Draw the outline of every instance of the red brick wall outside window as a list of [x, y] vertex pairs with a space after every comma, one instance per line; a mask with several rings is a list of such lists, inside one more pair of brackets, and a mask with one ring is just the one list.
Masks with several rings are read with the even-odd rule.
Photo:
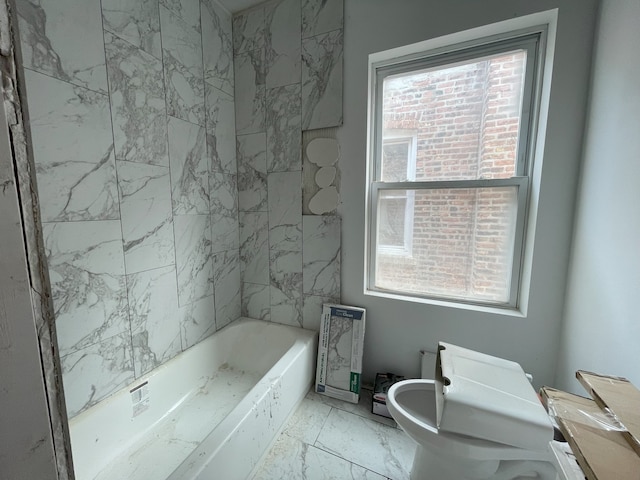
[[[428, 181], [509, 178], [516, 175], [516, 161], [526, 54], [522, 50], [462, 64], [385, 77], [383, 91], [383, 143], [411, 131], [415, 142], [415, 171], [408, 173], [416, 181]], [[477, 299], [492, 302], [508, 301], [516, 200], [514, 187], [495, 188], [435, 189], [394, 193], [408, 195], [413, 203], [406, 212], [410, 228], [383, 238], [394, 238], [410, 248], [393, 250], [378, 248], [376, 267], [376, 287], [399, 291]], [[382, 200], [379, 206], [380, 232], [397, 230], [405, 223], [402, 203]], [[391, 156], [383, 157], [382, 181], [397, 181], [399, 167]]]

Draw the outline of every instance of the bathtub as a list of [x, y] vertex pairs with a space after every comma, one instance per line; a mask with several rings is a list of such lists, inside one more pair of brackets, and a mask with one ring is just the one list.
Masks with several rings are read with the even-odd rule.
[[313, 381], [317, 348], [317, 332], [261, 321], [242, 318], [228, 326], [71, 420], [70, 430], [76, 480], [107, 480], [120, 479], [137, 480], [160, 479], [179, 480], [246, 479], [272, 443], [286, 420], [306, 394]]

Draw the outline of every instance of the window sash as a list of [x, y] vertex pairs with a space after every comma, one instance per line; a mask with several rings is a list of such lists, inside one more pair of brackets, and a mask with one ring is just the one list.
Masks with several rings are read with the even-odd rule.
[[[384, 60], [371, 64], [370, 86], [369, 126], [370, 136], [368, 170], [366, 235], [365, 246], [365, 293], [392, 293], [406, 299], [419, 298], [450, 301], [455, 304], [467, 304], [518, 309], [523, 271], [527, 219], [530, 199], [531, 181], [537, 136], [537, 118], [539, 114], [547, 25], [539, 25], [426, 51]], [[468, 60], [478, 59], [484, 56], [506, 53], [517, 49], [526, 50], [527, 54], [521, 107], [516, 166], [516, 175], [510, 179], [487, 179], [455, 181], [385, 183], [380, 181], [383, 139], [382, 135], [383, 83], [387, 76], [412, 71], [451, 65]], [[462, 188], [504, 185], [511, 185], [517, 185], [517, 206], [511, 280], [508, 303], [503, 305], [482, 301], [468, 301], [455, 297], [423, 296], [400, 290], [390, 292], [375, 288], [377, 245], [376, 245], [379, 191], [389, 189], [410, 189], [451, 188], [457, 185]]]
[[530, 175], [531, 164], [527, 161], [532, 155], [535, 133], [532, 128], [535, 111], [536, 97], [534, 90], [540, 74], [539, 61], [539, 49], [541, 41], [541, 33], [537, 32], [519, 37], [464, 48], [458, 51], [450, 51], [432, 53], [426, 52], [425, 56], [409, 61], [379, 67], [375, 68], [375, 97], [373, 102], [374, 112], [374, 151], [375, 161], [373, 171], [373, 179], [377, 181], [381, 179], [382, 161], [382, 148], [384, 139], [382, 133], [383, 119], [383, 95], [384, 79], [389, 76], [431, 68], [450, 66], [469, 60], [474, 60], [519, 49], [527, 52], [518, 142], [516, 168], [516, 176]]
[[[524, 176], [505, 179], [490, 179], [423, 182], [371, 182], [371, 214], [369, 236], [369, 243], [370, 247], [368, 263], [368, 290], [383, 293], [392, 293], [404, 296], [417, 298], [446, 300], [475, 305], [488, 305], [509, 308], [514, 308], [518, 305], [519, 283], [521, 274], [524, 245], [524, 226], [527, 214], [527, 200], [529, 196], [529, 177]], [[509, 300], [505, 304], [488, 302], [443, 295], [423, 295], [397, 290], [388, 290], [376, 287], [375, 278], [376, 259], [378, 250], [377, 240], [378, 224], [378, 204], [381, 191], [390, 190], [419, 190], [471, 189], [475, 188], [479, 189], [505, 186], [515, 186], [517, 190], [517, 199], [515, 233], [509, 290]], [[386, 253], [383, 245], [382, 252]]]
[[[414, 209], [414, 197], [406, 192], [401, 196], [391, 196], [385, 197], [390, 199], [395, 198], [404, 198], [406, 201], [405, 205], [404, 232], [403, 246], [382, 244], [377, 247], [389, 254], [406, 256], [411, 255], [413, 240], [413, 225], [412, 221]], [[415, 179], [416, 164], [417, 142], [416, 134], [412, 132], [402, 131], [397, 131], [387, 136], [383, 140], [383, 146], [390, 145], [407, 144], [407, 160], [406, 175], [407, 181], [411, 181]], [[383, 152], [380, 152], [381, 166]]]
[[[409, 256], [412, 254], [413, 242], [413, 218], [415, 202], [414, 192], [405, 191], [403, 195], [384, 196], [384, 199], [405, 199], [404, 228], [403, 246], [380, 243], [376, 247], [382, 252], [393, 255]], [[376, 203], [376, 213], [378, 207], [378, 203]], [[376, 231], [376, 242], [377, 240], [377, 229]]]

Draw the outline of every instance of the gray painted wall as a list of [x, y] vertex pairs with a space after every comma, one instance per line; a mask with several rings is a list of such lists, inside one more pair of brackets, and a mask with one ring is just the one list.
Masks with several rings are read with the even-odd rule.
[[637, 47], [640, 43], [640, 2], [632, 0], [620, 1], [611, 0], [603, 2], [597, 31], [589, 109], [575, 227], [563, 330], [556, 381], [557, 387], [585, 395], [584, 390], [575, 379], [575, 370], [582, 369], [626, 377], [640, 387], [640, 325], [636, 303], [640, 289], [640, 255], [638, 249], [640, 234], [640, 189], [637, 184], [640, 173], [640, 88], [638, 81], [640, 75]]
[[[342, 301], [367, 308], [367, 325], [364, 356], [364, 378], [371, 380], [376, 372], [392, 371], [409, 375], [419, 375], [419, 349], [435, 350], [439, 339], [514, 360], [534, 375], [535, 384], [550, 384], [554, 379], [561, 324], [576, 186], [581, 149], [591, 56], [592, 37], [596, 15], [597, 1], [563, 0], [548, 0], [536, 2], [495, 0], [478, 2], [472, 0], [452, 2], [416, 0], [397, 2], [378, 0], [346, 0], [345, 6], [344, 127], [338, 132], [341, 146], [343, 239]], [[527, 318], [522, 318], [378, 298], [363, 295], [364, 193], [365, 183], [367, 92], [367, 54], [522, 15], [559, 7], [558, 28], [539, 211]]]

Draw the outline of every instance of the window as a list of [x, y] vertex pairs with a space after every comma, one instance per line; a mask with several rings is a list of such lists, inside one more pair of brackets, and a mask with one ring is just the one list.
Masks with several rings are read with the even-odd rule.
[[372, 141], [368, 156], [369, 183], [367, 195], [368, 224], [367, 241], [367, 293], [388, 293], [408, 298], [434, 299], [470, 304], [517, 308], [531, 185], [545, 29], [537, 27], [418, 53], [371, 64], [370, 135]]
[[[379, 236], [378, 248], [389, 255], [411, 255], [413, 233], [414, 195], [412, 191], [405, 190], [394, 192], [385, 192], [380, 196], [379, 213], [381, 218]], [[392, 182], [415, 181], [416, 138], [415, 132], [387, 129], [382, 142], [381, 177], [386, 181]]]

